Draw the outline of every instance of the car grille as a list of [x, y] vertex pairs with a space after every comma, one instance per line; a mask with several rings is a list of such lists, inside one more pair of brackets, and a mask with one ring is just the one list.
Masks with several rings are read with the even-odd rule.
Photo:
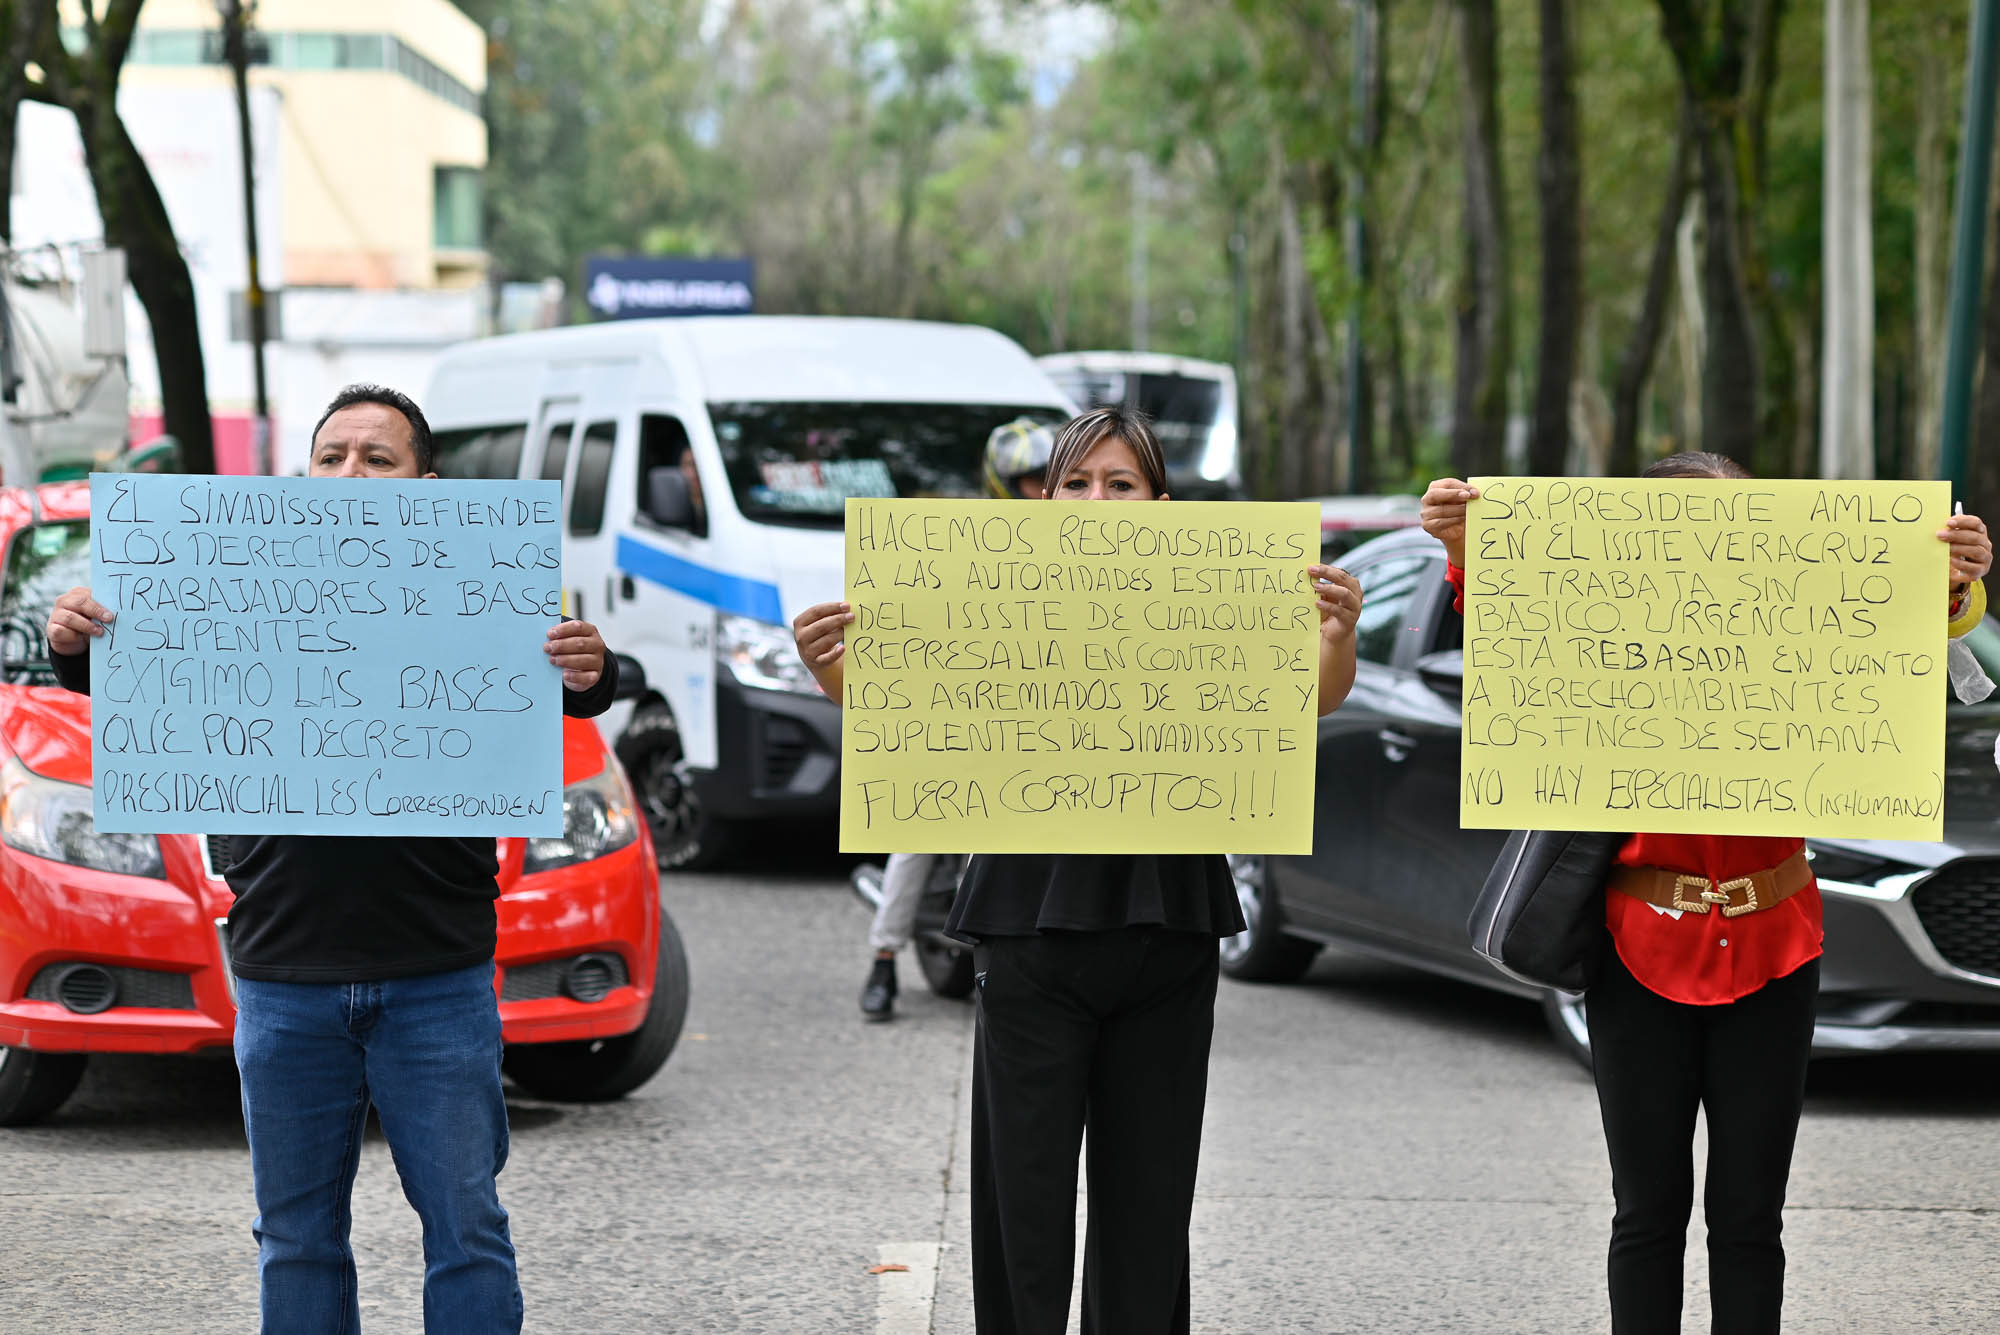
[[764, 743], [757, 786], [763, 789], [781, 789], [787, 786], [798, 772], [811, 746], [811, 737], [807, 729], [792, 719], [768, 715], [764, 721]]
[[216, 834], [211, 834], [205, 837], [205, 847], [208, 863], [206, 870], [211, 877], [223, 877], [231, 862], [231, 836]]
[[1978, 860], [1951, 864], [1914, 890], [1913, 901], [1919, 920], [1940, 955], [1953, 966], [1970, 972], [2000, 977], [2000, 861]]
[[[25, 995], [31, 1000], [58, 1002], [84, 1014], [115, 1006], [178, 1010], [195, 1010], [191, 979], [188, 974], [126, 967], [66, 962], [43, 967], [31, 981]], [[107, 988], [110, 994], [103, 1004], [93, 1004]]]
[[[598, 1000], [611, 989], [628, 985], [629, 974], [622, 958], [611, 952], [592, 952], [587, 955], [555, 959], [517, 966], [503, 966], [501, 1002], [538, 1000], [559, 996], [571, 996], [581, 1000]], [[565, 988], [565, 980], [570, 978], [572, 969], [577, 969], [576, 987]]]

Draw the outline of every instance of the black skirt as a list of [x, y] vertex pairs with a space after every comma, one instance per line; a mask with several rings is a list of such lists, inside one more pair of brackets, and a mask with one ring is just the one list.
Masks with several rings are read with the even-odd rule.
[[946, 935], [969, 944], [989, 936], [1027, 936], [1046, 931], [1104, 931], [1136, 926], [1151, 926], [1218, 937], [1233, 935], [1246, 929], [1226, 857], [1220, 854], [1141, 855], [1113, 854], [978, 854], [969, 859], [946, 925]]

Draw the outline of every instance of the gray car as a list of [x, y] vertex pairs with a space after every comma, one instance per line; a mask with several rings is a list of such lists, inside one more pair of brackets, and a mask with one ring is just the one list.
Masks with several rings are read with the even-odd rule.
[[[1462, 620], [1452, 606], [1442, 547], [1420, 531], [1404, 531], [1360, 545], [1342, 561], [1367, 591], [1357, 635], [1358, 665], [1354, 690], [1340, 710], [1320, 720], [1314, 848], [1304, 856], [1231, 858], [1249, 930], [1223, 943], [1223, 970], [1236, 979], [1282, 981], [1301, 976], [1324, 944], [1335, 944], [1540, 1002], [1559, 1041], [1587, 1062], [1588, 1038], [1583, 999], [1534, 989], [1492, 968], [1470, 949], [1466, 919], [1505, 833], [1458, 829]], [[2000, 692], [1988, 704], [1947, 706], [1945, 841], [1938, 844], [1813, 838], [1808, 845], [1825, 906], [1826, 948], [1814, 1045], [1816, 1055], [1935, 1049], [2000, 1051], [2000, 773], [1994, 766]], [[1990, 617], [1966, 639], [1990, 676], [2000, 681], [2000, 624]]]

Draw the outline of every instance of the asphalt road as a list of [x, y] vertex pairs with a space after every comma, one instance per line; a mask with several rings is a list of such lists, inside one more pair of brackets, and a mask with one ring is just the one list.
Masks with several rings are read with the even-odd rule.
[[[593, 1108], [515, 1101], [513, 1158], [504, 1176], [532, 1330], [971, 1335], [964, 1183], [971, 1008], [929, 997], [906, 961], [901, 1018], [886, 1027], [861, 1024], [854, 1001], [865, 966], [865, 917], [828, 859], [812, 859], [727, 877], [669, 877], [664, 894], [690, 946], [694, 991], [686, 1036], [662, 1076], [621, 1104]], [[1194, 1244], [1195, 1330], [1213, 1335], [1588, 1331], [1605, 1329], [1601, 1260], [1611, 1204], [1589, 1082], [1547, 1041], [1535, 1008], [1330, 951], [1303, 984], [1274, 989], [1223, 983]], [[254, 1331], [255, 1283], [247, 1159], [227, 1060], [98, 1059], [78, 1096], [45, 1127], [0, 1132], [0, 1335]], [[1959, 1058], [1852, 1061], [1815, 1067], [1788, 1212], [1790, 1332], [1988, 1331], [2000, 1327], [2000, 1061]], [[372, 1334], [420, 1330], [421, 1240], [379, 1136], [370, 1136], [356, 1189], [355, 1230], [365, 1328]], [[1688, 1332], [1707, 1330], [1698, 1215], [1690, 1245]]]

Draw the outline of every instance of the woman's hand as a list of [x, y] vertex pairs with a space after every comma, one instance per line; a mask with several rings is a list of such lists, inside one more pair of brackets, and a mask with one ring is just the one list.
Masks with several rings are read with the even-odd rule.
[[1421, 499], [1420, 515], [1423, 529], [1443, 544], [1451, 564], [1462, 569], [1465, 563], [1466, 520], [1468, 503], [1479, 496], [1479, 490], [1462, 481], [1452, 477], [1432, 481]]
[[1311, 565], [1307, 572], [1317, 597], [1316, 604], [1321, 619], [1320, 632], [1322, 639], [1332, 645], [1352, 638], [1363, 602], [1362, 589], [1357, 579], [1339, 567], [1324, 565]]
[[54, 654], [73, 655], [84, 652], [91, 637], [102, 637], [115, 614], [95, 601], [87, 587], [78, 586], [61, 595], [55, 602], [45, 632], [49, 648]]
[[844, 602], [827, 602], [806, 607], [794, 620], [795, 647], [801, 659], [811, 672], [824, 693], [839, 702], [844, 672], [839, 663], [845, 651], [844, 630], [855, 618], [850, 605]]
[[1363, 602], [1362, 588], [1354, 576], [1336, 566], [1314, 565], [1307, 567], [1308, 578], [1316, 597], [1316, 605], [1321, 619], [1318, 652], [1318, 715], [1325, 716], [1337, 708], [1351, 691], [1356, 671], [1356, 625]]
[[1948, 542], [1950, 550], [1950, 587], [1954, 596], [1973, 581], [1985, 577], [1992, 565], [1993, 547], [1983, 520], [1972, 514], [1956, 514], [1947, 520], [1945, 528], [1938, 533], [1938, 539]]

